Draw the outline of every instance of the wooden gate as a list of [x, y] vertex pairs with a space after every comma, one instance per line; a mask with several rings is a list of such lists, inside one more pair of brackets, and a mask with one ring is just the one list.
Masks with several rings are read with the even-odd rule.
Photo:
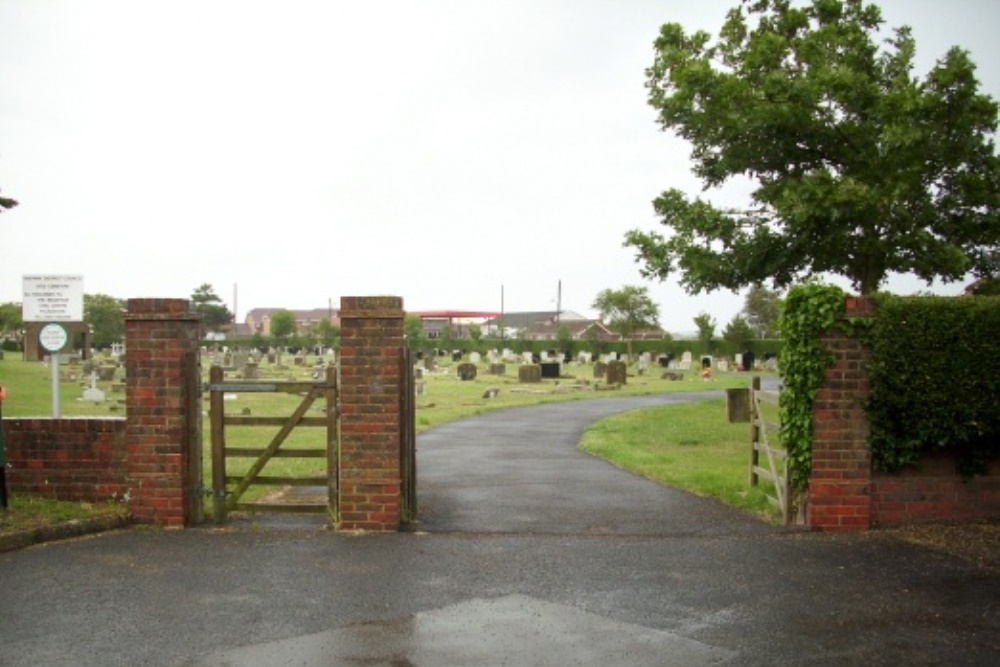
[[[758, 486], [761, 477], [771, 482], [776, 495], [768, 497], [781, 511], [783, 521], [786, 525], [792, 521], [790, 476], [786, 449], [779, 443], [780, 421], [773, 421], [778, 413], [779, 391], [761, 390], [760, 377], [753, 377], [750, 395], [751, 442], [750, 486]], [[761, 465], [760, 456], [761, 451], [765, 455], [767, 467]]]
[[[222, 367], [211, 367], [209, 385], [212, 453], [213, 515], [215, 522], [224, 521], [228, 512], [242, 510], [303, 513], [327, 513], [336, 522], [338, 510], [338, 473], [339, 453], [338, 420], [339, 410], [337, 369], [331, 366], [326, 369], [325, 379], [319, 382], [297, 381], [225, 381]], [[263, 393], [283, 393], [302, 396], [302, 401], [290, 416], [276, 416], [225, 415], [224, 404], [226, 393]], [[325, 490], [325, 501], [255, 502], [243, 501], [244, 494], [254, 485], [289, 487], [318, 487]], [[280, 427], [267, 446], [227, 447], [226, 426]], [[294, 475], [263, 475], [264, 468], [274, 458], [324, 461], [316, 468], [325, 469], [325, 474]], [[282, 447], [294, 429], [301, 427], [317, 427], [326, 429], [323, 448]], [[249, 458], [254, 461], [247, 470], [235, 475], [227, 474], [227, 459], [236, 457]], [[318, 400], [325, 403], [325, 416], [310, 416], [306, 413]]]

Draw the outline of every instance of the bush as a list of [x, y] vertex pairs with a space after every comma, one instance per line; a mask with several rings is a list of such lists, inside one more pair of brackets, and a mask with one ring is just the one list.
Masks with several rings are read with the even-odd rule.
[[986, 472], [990, 462], [1000, 456], [1000, 310], [1000, 297], [930, 297], [908, 298], [882, 296], [879, 300], [877, 315], [867, 339], [871, 349], [870, 378], [871, 396], [865, 407], [871, 426], [870, 447], [875, 468], [882, 471], [893, 471], [917, 462], [923, 455], [946, 449], [956, 453], [960, 473], [967, 476]]

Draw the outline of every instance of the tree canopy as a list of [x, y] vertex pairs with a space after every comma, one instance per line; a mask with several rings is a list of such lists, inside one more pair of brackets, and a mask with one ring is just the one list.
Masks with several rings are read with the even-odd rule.
[[191, 296], [194, 311], [200, 314], [205, 327], [210, 331], [217, 332], [233, 321], [234, 316], [225, 306], [210, 284], [204, 283], [195, 290]]
[[296, 330], [296, 320], [294, 314], [290, 311], [286, 309], [279, 309], [272, 313], [270, 319], [270, 335], [278, 339], [290, 337]]
[[91, 346], [97, 349], [108, 348], [112, 343], [123, 342], [125, 335], [125, 324], [124, 320], [125, 306], [122, 300], [103, 294], [84, 294], [84, 321], [90, 325], [92, 332]]
[[679, 273], [682, 286], [691, 293], [770, 282], [777, 289], [819, 273], [845, 276], [862, 295], [876, 291], [891, 273], [911, 273], [926, 281], [994, 275], [1000, 267], [1000, 166], [993, 140], [997, 124], [998, 103], [980, 91], [973, 63], [964, 49], [952, 47], [921, 80], [912, 74], [916, 46], [909, 27], [898, 28], [880, 44], [876, 37], [883, 23], [879, 7], [859, 0], [813, 0], [806, 6], [793, 6], [789, 0], [745, 0], [730, 11], [717, 39], [702, 30], [688, 35], [679, 23], [665, 24], [655, 42], [655, 61], [647, 70], [648, 102], [657, 110], [659, 124], [692, 144], [693, 171], [708, 191], [745, 176], [754, 187], [748, 207], [728, 209], [670, 188], [653, 202], [667, 233], [630, 230], [624, 244], [634, 248], [644, 276], [662, 278]]
[[19, 204], [17, 201], [13, 199], [1, 196], [0, 197], [0, 214], [5, 210], [15, 207]]
[[631, 357], [631, 339], [637, 332], [659, 327], [659, 307], [649, 298], [647, 287], [633, 286], [625, 286], [618, 290], [610, 289], [602, 290], [592, 303], [592, 307], [600, 312], [600, 317], [612, 331], [617, 333], [627, 340], [628, 352]]

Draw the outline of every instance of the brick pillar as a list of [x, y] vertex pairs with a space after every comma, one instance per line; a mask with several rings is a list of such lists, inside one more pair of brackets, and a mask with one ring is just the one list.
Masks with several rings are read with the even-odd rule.
[[[812, 469], [808, 487], [807, 522], [811, 527], [822, 530], [868, 530], [871, 526], [871, 503], [872, 473], [870, 452], [868, 446], [869, 424], [862, 405], [870, 393], [867, 366], [870, 353], [859, 338], [835, 330], [826, 332], [821, 337], [824, 346], [834, 357], [834, 364], [826, 371], [825, 379], [815, 398], [813, 413]], [[846, 317], [860, 317], [872, 314], [872, 304], [868, 299], [849, 297], [847, 301]]]
[[341, 327], [340, 371], [341, 427], [340, 460], [340, 528], [347, 530], [397, 530], [401, 522], [401, 482], [400, 453], [402, 428], [399, 396], [402, 389], [400, 358], [404, 344], [404, 314], [401, 297], [342, 297], [340, 313]]
[[201, 338], [201, 324], [199, 316], [189, 309], [189, 301], [181, 299], [129, 299], [125, 318], [126, 336], [126, 430], [127, 470], [131, 512], [137, 521], [181, 527], [196, 520], [193, 515], [200, 503], [193, 490], [200, 480], [200, 410], [191, 408], [198, 405], [197, 395], [198, 350]]

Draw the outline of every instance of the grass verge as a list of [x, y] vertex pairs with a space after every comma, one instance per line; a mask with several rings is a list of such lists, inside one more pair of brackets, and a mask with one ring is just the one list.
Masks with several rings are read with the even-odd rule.
[[768, 500], [765, 494], [766, 487], [750, 487], [748, 480], [749, 450], [749, 425], [744, 423], [729, 424], [726, 418], [726, 403], [723, 399], [632, 411], [611, 417], [591, 425], [585, 432], [580, 445], [583, 450], [606, 459], [617, 466], [657, 482], [686, 490], [699, 495], [713, 497], [728, 505], [745, 510], [772, 522], [779, 522], [780, 514]]

